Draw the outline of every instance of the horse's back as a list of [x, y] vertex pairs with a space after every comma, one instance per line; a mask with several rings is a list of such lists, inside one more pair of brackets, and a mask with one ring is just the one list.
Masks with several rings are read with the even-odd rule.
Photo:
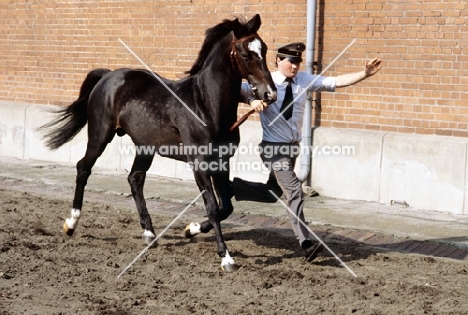
[[136, 144], [157, 145], [178, 143], [182, 142], [178, 128], [177, 118], [180, 107], [174, 101], [174, 97], [168, 90], [167, 84], [172, 84], [173, 81], [162, 78], [158, 79], [154, 73], [144, 70], [125, 68], [121, 68], [105, 74], [96, 86], [90, 98], [90, 105], [88, 109], [89, 116], [95, 117], [95, 124], [108, 124], [117, 131], [119, 135], [128, 134]]

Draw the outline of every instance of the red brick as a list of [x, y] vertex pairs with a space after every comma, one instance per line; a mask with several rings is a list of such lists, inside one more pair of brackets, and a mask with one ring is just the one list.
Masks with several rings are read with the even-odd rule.
[[289, 221], [285, 221], [279, 220], [281, 221], [278, 221], [275, 225], [276, 228], [285, 229], [290, 229], [291, 227], [291, 223]]
[[340, 230], [337, 230], [333, 231], [326, 236], [328, 238], [341, 241], [349, 242], [351, 240], [346, 236], [353, 232], [352, 230], [344, 229]]
[[260, 226], [263, 228], [269, 228], [274, 227], [274, 226], [279, 220], [276, 218], [268, 218], [270, 219], [266, 221]]
[[391, 237], [386, 236], [382, 235], [378, 235], [376, 234], [365, 241], [364, 243], [375, 246], [379, 247], [386, 244], [391, 243]]
[[252, 226], [261, 227], [264, 223], [270, 219], [270, 217], [264, 216], [252, 216], [247, 222], [247, 224]]
[[446, 256], [446, 257], [451, 258], [457, 259], [468, 260], [468, 250], [459, 248], [458, 249]]
[[[75, 99], [80, 85], [88, 71], [96, 67], [114, 68], [127, 66], [142, 67], [139, 63], [123, 49], [117, 38], [121, 38], [135, 50], [155, 71], [168, 78], [182, 78], [196, 58], [206, 29], [226, 18], [236, 15], [250, 17], [255, 12], [261, 12], [263, 22], [260, 33], [270, 49], [268, 56], [269, 67], [274, 70], [274, 50], [281, 44], [296, 41], [306, 41], [306, 3], [302, 0], [264, 0], [260, 2], [216, 0], [186, 2], [178, 0], [156, 8], [155, 3], [144, 1], [136, 2], [114, 1], [86, 3], [74, 6], [66, 2], [42, 2], [26, 4], [26, 0], [19, 0], [0, 4], [0, 26], [2, 57], [0, 64], [0, 100], [45, 104], [68, 105]], [[345, 1], [331, 0], [322, 6], [318, 3], [320, 30], [317, 35], [316, 59], [320, 58], [323, 68], [355, 37], [358, 42], [324, 75], [337, 75], [362, 69], [365, 60], [374, 57], [383, 58], [383, 68], [377, 75], [358, 84], [332, 93], [322, 93], [323, 112], [319, 122], [321, 126], [466, 137], [466, 126], [457, 123], [461, 120], [467, 120], [466, 114], [457, 114], [456, 109], [463, 108], [468, 97], [465, 79], [468, 69], [466, 46], [466, 3], [455, 0], [396, 2]], [[426, 113], [444, 114], [414, 118], [416, 110], [412, 105], [427, 105]], [[372, 104], [396, 106], [392, 111], [370, 111]], [[336, 109], [361, 107], [359, 112], [339, 113]], [[447, 112], [436, 112], [441, 104], [447, 105]], [[395, 119], [395, 110], [400, 116], [412, 119]], [[279, 5], [287, 6], [287, 11], [277, 9]], [[258, 114], [250, 119], [258, 121]], [[187, 14], [188, 7], [193, 14]], [[246, 106], [239, 113], [245, 113]]]
[[458, 248], [454, 246], [442, 244], [439, 248], [434, 251], [433, 251], [432, 255], [440, 257], [446, 257], [455, 252]]
[[404, 251], [407, 252], [414, 252], [417, 248], [423, 244], [423, 242], [415, 241], [416, 242], [411, 242], [411, 244], [407, 247], [406, 247]]
[[245, 217], [246, 217], [246, 215], [241, 213], [237, 213], [230, 215], [228, 219], [229, 219], [229, 221], [233, 222], [237, 222], [241, 219]]
[[375, 234], [376, 233], [368, 232], [366, 233], [362, 236], [357, 239], [358, 242], [364, 242], [368, 239], [374, 236]]
[[430, 255], [440, 247], [440, 244], [437, 243], [425, 242], [423, 243], [412, 251], [413, 253], [417, 253], [425, 255]]

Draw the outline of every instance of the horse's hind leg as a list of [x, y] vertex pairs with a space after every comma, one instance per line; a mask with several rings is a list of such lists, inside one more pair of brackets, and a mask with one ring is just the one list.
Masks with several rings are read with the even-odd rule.
[[152, 226], [152, 221], [147, 209], [146, 203], [143, 192], [144, 185], [146, 177], [146, 173], [150, 167], [153, 159], [155, 155], [139, 155], [137, 154], [134, 160], [130, 174], [128, 176], [128, 181], [130, 185], [132, 194], [135, 201], [136, 205], [140, 218], [141, 227], [145, 230], [142, 236], [145, 243], [149, 245], [155, 238], [155, 234], [154, 230]]
[[104, 143], [95, 144], [95, 143], [88, 142], [87, 149], [85, 155], [77, 164], [77, 172], [75, 193], [73, 203], [73, 207], [71, 211], [71, 217], [65, 220], [63, 227], [64, 230], [67, 235], [72, 236], [79, 220], [81, 213], [82, 206], [85, 187], [88, 179], [91, 173], [91, 170], [97, 160], [104, 150], [108, 143], [112, 138], [114, 134], [109, 134], [109, 140]]

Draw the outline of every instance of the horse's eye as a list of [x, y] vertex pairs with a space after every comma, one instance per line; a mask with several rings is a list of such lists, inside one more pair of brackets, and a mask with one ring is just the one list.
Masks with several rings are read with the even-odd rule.
[[246, 61], [250, 60], [249, 59], [249, 54], [247, 53], [241, 53], [241, 57]]

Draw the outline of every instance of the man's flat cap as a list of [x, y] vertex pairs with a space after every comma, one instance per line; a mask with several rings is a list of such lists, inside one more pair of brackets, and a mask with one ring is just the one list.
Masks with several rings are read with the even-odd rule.
[[302, 62], [302, 53], [306, 48], [305, 44], [301, 42], [294, 42], [296, 43], [292, 43], [279, 47], [278, 49], [277, 56], [282, 57], [286, 57], [289, 61], [293, 63], [297, 63]]

